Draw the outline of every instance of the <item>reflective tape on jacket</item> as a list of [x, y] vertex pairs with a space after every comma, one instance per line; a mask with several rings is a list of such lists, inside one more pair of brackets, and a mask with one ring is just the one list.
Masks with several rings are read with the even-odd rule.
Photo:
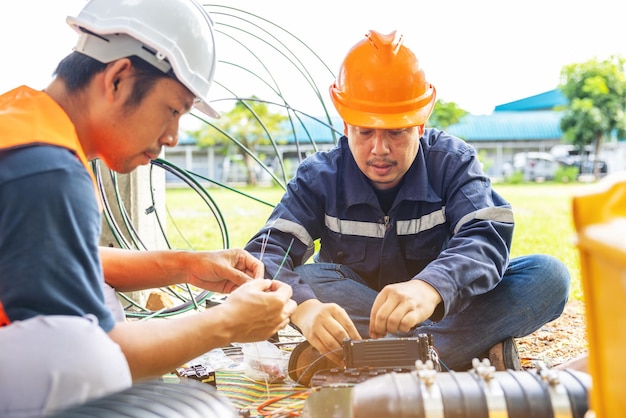
[[[344, 234], [382, 239], [384, 237], [386, 228], [384, 223], [378, 223], [343, 220], [325, 214], [325, 225], [332, 231], [340, 234]], [[396, 229], [398, 235], [416, 235], [422, 232], [446, 223], [445, 207], [440, 210], [428, 214], [416, 219], [398, 221]], [[512, 210], [508, 208], [495, 207], [489, 208], [481, 209], [466, 215], [455, 226], [454, 233], [458, 232], [462, 226], [475, 219], [511, 223], [513, 223], [514, 219]], [[301, 226], [300, 229], [306, 232]]]
[[264, 226], [267, 228], [275, 228], [285, 233], [293, 235], [300, 241], [307, 246], [307, 250], [305, 254], [305, 258], [308, 258], [313, 255], [315, 249], [314, 246], [314, 241], [306, 229], [301, 225], [295, 222], [284, 219], [277, 219], [269, 222]]

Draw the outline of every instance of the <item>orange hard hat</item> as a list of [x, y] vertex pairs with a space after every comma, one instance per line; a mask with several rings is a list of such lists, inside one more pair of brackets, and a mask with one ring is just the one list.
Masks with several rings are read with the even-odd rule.
[[370, 30], [364, 39], [351, 48], [343, 62], [336, 81], [330, 87], [330, 93], [333, 103], [344, 122], [350, 125], [381, 129], [393, 129], [424, 125], [431, 115], [436, 99], [436, 91], [433, 85], [427, 82], [417, 58], [409, 48], [403, 45], [403, 37], [395, 31], [387, 35]]

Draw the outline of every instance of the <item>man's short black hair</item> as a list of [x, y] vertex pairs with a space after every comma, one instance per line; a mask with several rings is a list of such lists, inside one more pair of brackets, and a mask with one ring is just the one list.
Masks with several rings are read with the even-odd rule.
[[[97, 74], [103, 71], [107, 65], [79, 52], [72, 52], [59, 63], [53, 75], [63, 80], [69, 93], [75, 93], [85, 88], [92, 78]], [[165, 77], [175, 78], [172, 71], [164, 73], [135, 55], [127, 58], [129, 58], [135, 71], [135, 80], [132, 91], [130, 96], [125, 104], [131, 108], [139, 105], [158, 79]]]

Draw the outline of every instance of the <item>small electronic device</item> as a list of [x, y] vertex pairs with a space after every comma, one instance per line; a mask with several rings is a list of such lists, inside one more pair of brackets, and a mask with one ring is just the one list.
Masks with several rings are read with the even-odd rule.
[[[375, 376], [391, 372], [401, 373], [416, 370], [416, 361], [420, 360], [424, 363], [431, 361], [436, 370], [440, 370], [440, 364], [433, 343], [432, 334], [420, 334], [416, 337], [354, 340], [348, 339], [343, 341], [343, 367], [336, 367], [330, 366], [328, 361], [315, 362], [307, 367], [298, 362], [298, 358], [290, 359], [290, 377], [299, 383], [308, 386], [326, 386], [340, 384], [356, 384]], [[302, 369], [296, 369], [296, 365], [300, 365]], [[298, 353], [303, 350], [294, 350], [294, 353]]]
[[193, 365], [195, 366], [176, 368], [176, 375], [180, 378], [186, 378], [195, 380], [199, 381], [203, 383], [207, 383], [215, 387], [216, 387], [216, 378], [215, 371], [209, 369], [201, 365]]
[[404, 338], [390, 338], [355, 340], [351, 340], [347, 339], [343, 341], [344, 363], [346, 368], [405, 368], [414, 369], [416, 360], [421, 360], [424, 362], [431, 360], [436, 363], [436, 354], [434, 350], [432, 334], [420, 334], [416, 337]]

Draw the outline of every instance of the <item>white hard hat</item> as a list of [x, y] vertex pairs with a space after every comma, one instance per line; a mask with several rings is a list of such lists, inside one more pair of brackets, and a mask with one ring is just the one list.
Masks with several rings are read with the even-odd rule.
[[136, 55], [164, 72], [173, 71], [178, 80], [196, 96], [194, 107], [211, 117], [219, 118], [219, 114], [208, 103], [208, 92], [213, 80], [216, 62], [213, 22], [207, 11], [194, 0], [90, 0], [76, 17], [68, 17], [66, 22], [81, 35], [74, 50], [89, 56], [101, 62], [106, 63], [122, 58]]

